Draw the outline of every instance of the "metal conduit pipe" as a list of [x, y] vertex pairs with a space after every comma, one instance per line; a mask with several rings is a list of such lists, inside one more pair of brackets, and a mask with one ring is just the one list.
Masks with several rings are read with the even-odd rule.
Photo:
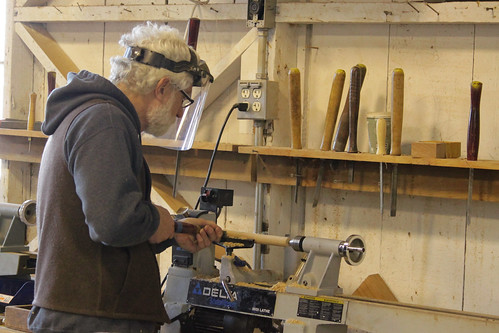
[[[258, 29], [258, 49], [257, 68], [256, 79], [268, 79], [267, 45], [268, 31], [267, 29]], [[263, 184], [257, 182], [255, 192], [255, 212], [254, 233], [262, 233], [264, 200], [263, 191]], [[255, 146], [260, 146], [264, 145], [264, 131], [265, 121], [259, 120], [254, 120], [255, 138], [254, 142]], [[256, 243], [253, 249], [253, 269], [262, 269], [261, 245]]]

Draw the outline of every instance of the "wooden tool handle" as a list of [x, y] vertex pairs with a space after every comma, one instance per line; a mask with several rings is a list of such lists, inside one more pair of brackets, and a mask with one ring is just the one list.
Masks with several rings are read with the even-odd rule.
[[47, 89], [48, 93], [47, 96], [55, 89], [56, 79], [56, 72], [50, 71], [52, 72], [47, 72]]
[[397, 68], [393, 70], [392, 81], [392, 99], [391, 122], [391, 150], [390, 155], [401, 155], [401, 140], [403, 117], [404, 86], [404, 73], [401, 68]]
[[180, 233], [194, 235], [198, 234], [201, 229], [201, 227], [197, 225], [186, 222], [180, 221], [174, 221], [174, 227], [175, 233]]
[[361, 74], [361, 70], [358, 66], [354, 66], [351, 70], [351, 78], [349, 94], [349, 139], [348, 153], [354, 153], [358, 152], [357, 145], [357, 135], [358, 117], [360, 105]]
[[384, 118], [378, 118], [376, 121], [376, 129], [377, 145], [377, 149], [376, 154], [381, 155], [387, 154], [386, 153], [386, 145], [385, 147], [386, 141], [386, 119]]
[[478, 81], [473, 81], [471, 85], [471, 104], [469, 122], [468, 128], [467, 145], [467, 160], [477, 160], [479, 147], [480, 129], [480, 103], [482, 87], [482, 83]]
[[27, 126], [27, 130], [34, 130], [35, 117], [35, 113], [36, 103], [37, 94], [33, 92], [33, 93], [30, 94], [30, 101], [28, 115]]
[[300, 72], [298, 68], [291, 68], [289, 71], [289, 106], [291, 118], [291, 127], [292, 143], [291, 147], [294, 149], [302, 149], [301, 136], [301, 91]]
[[[348, 93], [347, 96], [342, 113], [338, 122], [337, 130], [333, 142], [333, 150], [339, 152], [344, 152], [348, 138], [349, 132], [349, 105], [350, 93]], [[366, 74], [367, 68], [364, 64], [360, 64], [356, 65], [361, 69], [361, 88]]]
[[323, 138], [321, 144], [320, 149], [324, 151], [331, 151], [332, 139], [340, 104], [346, 75], [344, 70], [338, 69], [335, 73], [333, 81], [329, 98], [328, 106], [326, 114], [324, 130]]
[[190, 18], [188, 22], [187, 43], [187, 44], [195, 50], [196, 50], [197, 46], [198, 37], [200, 25], [200, 19], [196, 18]]
[[289, 246], [289, 242], [290, 238], [286, 237], [270, 235], [260, 234], [245, 232], [226, 230], [225, 229], [223, 238], [226, 237], [237, 239], [250, 240], [254, 240], [255, 243], [262, 244], [278, 246], [285, 247]]

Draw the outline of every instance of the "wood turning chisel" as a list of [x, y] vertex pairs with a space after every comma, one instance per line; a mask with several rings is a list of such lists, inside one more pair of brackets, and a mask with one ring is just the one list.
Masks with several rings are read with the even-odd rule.
[[[350, 92], [348, 92], [345, 102], [344, 107], [339, 119], [337, 129], [334, 137], [332, 149], [337, 152], [343, 152], [345, 149], [349, 134], [349, 116]], [[367, 69], [365, 65], [361, 64], [357, 64], [357, 65], [353, 67], [359, 67], [361, 71], [360, 73], [361, 75], [360, 87], [362, 88], [366, 73]]]
[[[404, 71], [400, 68], [393, 69], [392, 78], [392, 99], [391, 122], [391, 148], [390, 155], [399, 156], [401, 155], [401, 138], [403, 118], [404, 85]], [[392, 170], [391, 191], [391, 203], [390, 216], [396, 216], [397, 194], [398, 172], [398, 164], [394, 162]]]
[[[332, 84], [329, 99], [326, 115], [323, 136], [320, 148], [321, 151], [331, 151], [332, 139], [337, 118], [346, 75], [344, 70], [338, 69], [335, 73]], [[313, 199], [313, 207], [317, 206], [320, 194], [321, 186], [325, 169], [326, 160], [321, 160], [316, 183]]]
[[[376, 122], [377, 149], [376, 154], [381, 156], [386, 154], [386, 118], [378, 118]], [[383, 214], [384, 199], [383, 186], [383, 162], [381, 161], [379, 166], [380, 180], [379, 178], [380, 188], [380, 211], [381, 217]]]
[[[301, 134], [301, 87], [300, 72], [298, 68], [291, 68], [288, 73], [289, 93], [289, 105], [291, 125], [291, 135], [292, 137], [291, 148], [296, 149], [302, 149]], [[296, 166], [296, 183], [294, 193], [294, 201], [297, 202], [298, 192], [299, 187], [301, 184], [301, 170], [299, 158], [295, 160]]]
[[[34, 130], [35, 118], [35, 114], [36, 102], [37, 94], [33, 92], [30, 95], [30, 100], [28, 114], [27, 125], [27, 129], [28, 131], [32, 131]], [[27, 134], [29, 135], [28, 140], [28, 152], [32, 151], [31, 150], [31, 146], [32, 140], [31, 134]]]
[[[467, 144], [467, 160], [476, 161], [478, 156], [480, 132], [480, 103], [482, 88], [482, 83], [478, 81], [473, 81], [471, 85], [471, 100], [470, 115], [468, 127]], [[474, 169], [470, 167], [469, 171], [467, 203], [466, 206], [466, 224], [470, 226], [471, 218], [471, 208], [473, 191]]]
[[[196, 51], [199, 32], [200, 24], [200, 19], [196, 18], [189, 18], [186, 33], [186, 37], [187, 45], [191, 47]], [[181, 151], [177, 149], [175, 168], [174, 178], [172, 186], [172, 196], [176, 198], [179, 171], [181, 160]]]
[[47, 95], [48, 97], [55, 88], [56, 84], [56, 72], [50, 71], [51, 72], [47, 72]]
[[358, 118], [360, 103], [361, 76], [361, 69], [358, 65], [351, 68], [351, 78], [349, 92], [349, 119], [348, 117], [349, 129], [348, 141], [349, 143], [347, 152], [352, 153], [358, 153], [357, 142], [357, 136]]

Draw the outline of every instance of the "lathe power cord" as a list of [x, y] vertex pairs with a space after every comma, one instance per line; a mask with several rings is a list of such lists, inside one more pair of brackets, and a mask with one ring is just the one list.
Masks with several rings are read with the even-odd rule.
[[[230, 116], [235, 109], [237, 109], [241, 111], [247, 111], [249, 104], [247, 103], [235, 103], [231, 108], [225, 119], [225, 120], [221, 128], [210, 160], [206, 178], [203, 187], [207, 187], [211, 174], [214, 161], [220, 142], [222, 134]], [[199, 196], [196, 204], [195, 209], [198, 209], [200, 203], [201, 197], [202, 196]], [[216, 216], [218, 217], [220, 213], [220, 209], [216, 212]]]
[[[239, 109], [241, 111], [247, 111], [249, 104], [247, 103], [235, 103], [231, 108], [229, 112], [226, 117], [218, 136], [210, 161], [207, 173], [203, 187], [206, 187], [209, 181], [211, 174], [212, 168], [218, 147], [225, 127], [227, 123], [230, 116], [235, 109]], [[163, 288], [168, 276], [167, 273], [161, 283], [161, 288]], [[195, 208], [197, 210], [199, 206], [201, 196], [199, 196]], [[220, 216], [219, 215], [221, 210], [219, 209], [216, 213], [216, 217]], [[162, 293], [162, 298], [163, 298], [166, 290], [165, 288]]]

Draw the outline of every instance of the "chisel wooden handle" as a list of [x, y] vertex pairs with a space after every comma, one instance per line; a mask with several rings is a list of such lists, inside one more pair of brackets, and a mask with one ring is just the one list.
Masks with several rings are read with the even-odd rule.
[[376, 154], [381, 155], [382, 155], [386, 154], [386, 150], [385, 146], [386, 142], [386, 119], [384, 118], [378, 118], [376, 121], [376, 127], [377, 145], [377, 149]]
[[338, 69], [335, 73], [331, 89], [326, 115], [324, 128], [324, 132], [321, 144], [320, 149], [324, 151], [328, 151], [331, 150], [332, 140], [333, 135], [340, 104], [346, 75], [344, 70]]
[[360, 106], [361, 70], [358, 66], [354, 66], [351, 70], [351, 78], [349, 94], [349, 140], [348, 153], [354, 153], [358, 152], [357, 145], [357, 137], [358, 115]]
[[[333, 142], [333, 150], [339, 152], [344, 152], [348, 138], [349, 132], [349, 103], [350, 95], [348, 92], [347, 96], [342, 113], [338, 122], [337, 130]], [[366, 66], [362, 64], [357, 65], [361, 70], [361, 88], [366, 74]]]
[[301, 91], [300, 72], [298, 68], [291, 68], [289, 71], [289, 106], [291, 118], [291, 127], [292, 143], [291, 147], [294, 149], [302, 149], [301, 136]]
[[50, 71], [52, 72], [47, 72], [47, 92], [48, 92], [47, 96], [55, 89], [56, 81], [56, 72]]
[[197, 46], [198, 37], [200, 25], [200, 19], [196, 18], [190, 18], [188, 22], [187, 39], [187, 44], [195, 50], [196, 50]]
[[477, 160], [479, 147], [480, 129], [480, 103], [482, 87], [482, 83], [478, 81], [473, 81], [471, 85], [471, 104], [469, 120], [467, 142], [467, 160]]
[[37, 94], [33, 92], [33, 93], [30, 94], [30, 101], [28, 113], [27, 126], [27, 130], [34, 130], [35, 118], [35, 114], [36, 102]]
[[401, 155], [401, 141], [403, 118], [404, 87], [404, 73], [401, 68], [397, 68], [393, 70], [392, 79], [392, 99], [391, 122], [391, 150], [390, 155]]
[[180, 221], [174, 221], [174, 229], [175, 233], [181, 233], [185, 234], [196, 235], [201, 229], [201, 227], [197, 225], [186, 222]]

